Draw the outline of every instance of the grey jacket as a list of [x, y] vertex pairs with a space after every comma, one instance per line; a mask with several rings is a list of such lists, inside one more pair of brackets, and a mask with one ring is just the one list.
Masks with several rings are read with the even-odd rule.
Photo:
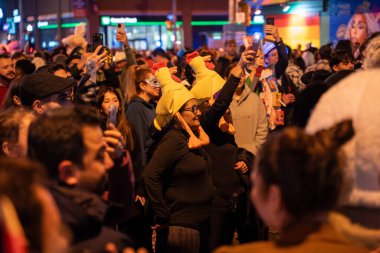
[[256, 155], [261, 146], [265, 142], [268, 132], [268, 125], [267, 121], [265, 108], [263, 104], [260, 100], [257, 94], [253, 93], [246, 84], [239, 101], [234, 99], [230, 104], [230, 108], [232, 116], [233, 124], [236, 130], [235, 136], [235, 140], [238, 146], [246, 149]]

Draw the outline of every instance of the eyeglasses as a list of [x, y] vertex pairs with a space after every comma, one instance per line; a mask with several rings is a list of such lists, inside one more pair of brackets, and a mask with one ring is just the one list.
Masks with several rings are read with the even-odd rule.
[[196, 105], [191, 106], [193, 107], [183, 109], [182, 111], [187, 111], [191, 112], [196, 115], [198, 110], [199, 110], [199, 107]]
[[150, 85], [154, 88], [160, 88], [160, 86], [159, 82], [155, 79], [150, 79], [152, 80], [148, 79], [145, 79], [145, 83], [149, 84]]

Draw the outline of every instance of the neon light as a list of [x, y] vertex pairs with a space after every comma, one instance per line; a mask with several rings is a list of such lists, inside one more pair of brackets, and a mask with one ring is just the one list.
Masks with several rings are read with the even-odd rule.
[[283, 9], [283, 13], [284, 11], [285, 13], [289, 11], [290, 7], [290, 5], [286, 5]]
[[253, 16], [253, 24], [264, 24], [264, 17], [263, 15], [259, 15], [257, 16]]
[[221, 25], [225, 25], [230, 23], [227, 21], [192, 21], [191, 24], [193, 26], [206, 26]]
[[102, 16], [104, 17], [101, 17], [101, 24], [104, 25], [109, 25], [111, 22], [110, 17], [106, 16]]
[[14, 18], [14, 23], [20, 23], [21, 20], [21, 16], [14, 16], [13, 20]]
[[49, 25], [47, 21], [38, 21], [37, 25], [39, 28], [44, 27]]
[[115, 24], [126, 23], [137, 23], [137, 18], [132, 18], [126, 17], [116, 18], [112, 17], [110, 20], [111, 23], [117, 23]]
[[[58, 28], [58, 24], [50, 24], [49, 26], [48, 22], [38, 22], [38, 27], [41, 29], [56, 29]], [[79, 22], [77, 23], [65, 23], [60, 26], [63, 28], [74, 28], [80, 24]], [[87, 25], [87, 23], [84, 24]]]

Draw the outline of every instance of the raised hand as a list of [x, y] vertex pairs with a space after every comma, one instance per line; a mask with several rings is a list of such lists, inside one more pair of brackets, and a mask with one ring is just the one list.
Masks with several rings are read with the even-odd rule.
[[86, 66], [86, 73], [90, 74], [91, 76], [95, 76], [98, 69], [100, 69], [104, 62], [107, 58], [107, 52], [105, 49], [99, 56], [99, 52], [103, 46], [99, 45], [92, 54], [87, 57]]
[[123, 47], [129, 47], [128, 39], [127, 36], [125, 28], [125, 25], [124, 24], [120, 24], [120, 27], [117, 28], [116, 40], [120, 42], [125, 46]]
[[104, 139], [106, 142], [106, 149], [113, 159], [116, 159], [121, 157], [124, 153], [125, 141], [122, 135], [111, 122], [108, 126], [109, 128], [108, 130], [104, 131]]

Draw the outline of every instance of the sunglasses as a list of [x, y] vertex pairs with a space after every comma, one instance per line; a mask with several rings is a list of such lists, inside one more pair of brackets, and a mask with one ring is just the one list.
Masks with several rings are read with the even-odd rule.
[[149, 84], [150, 85], [154, 88], [160, 88], [160, 86], [159, 82], [155, 79], [150, 79], [152, 80], [148, 79], [145, 79], [145, 83]]

